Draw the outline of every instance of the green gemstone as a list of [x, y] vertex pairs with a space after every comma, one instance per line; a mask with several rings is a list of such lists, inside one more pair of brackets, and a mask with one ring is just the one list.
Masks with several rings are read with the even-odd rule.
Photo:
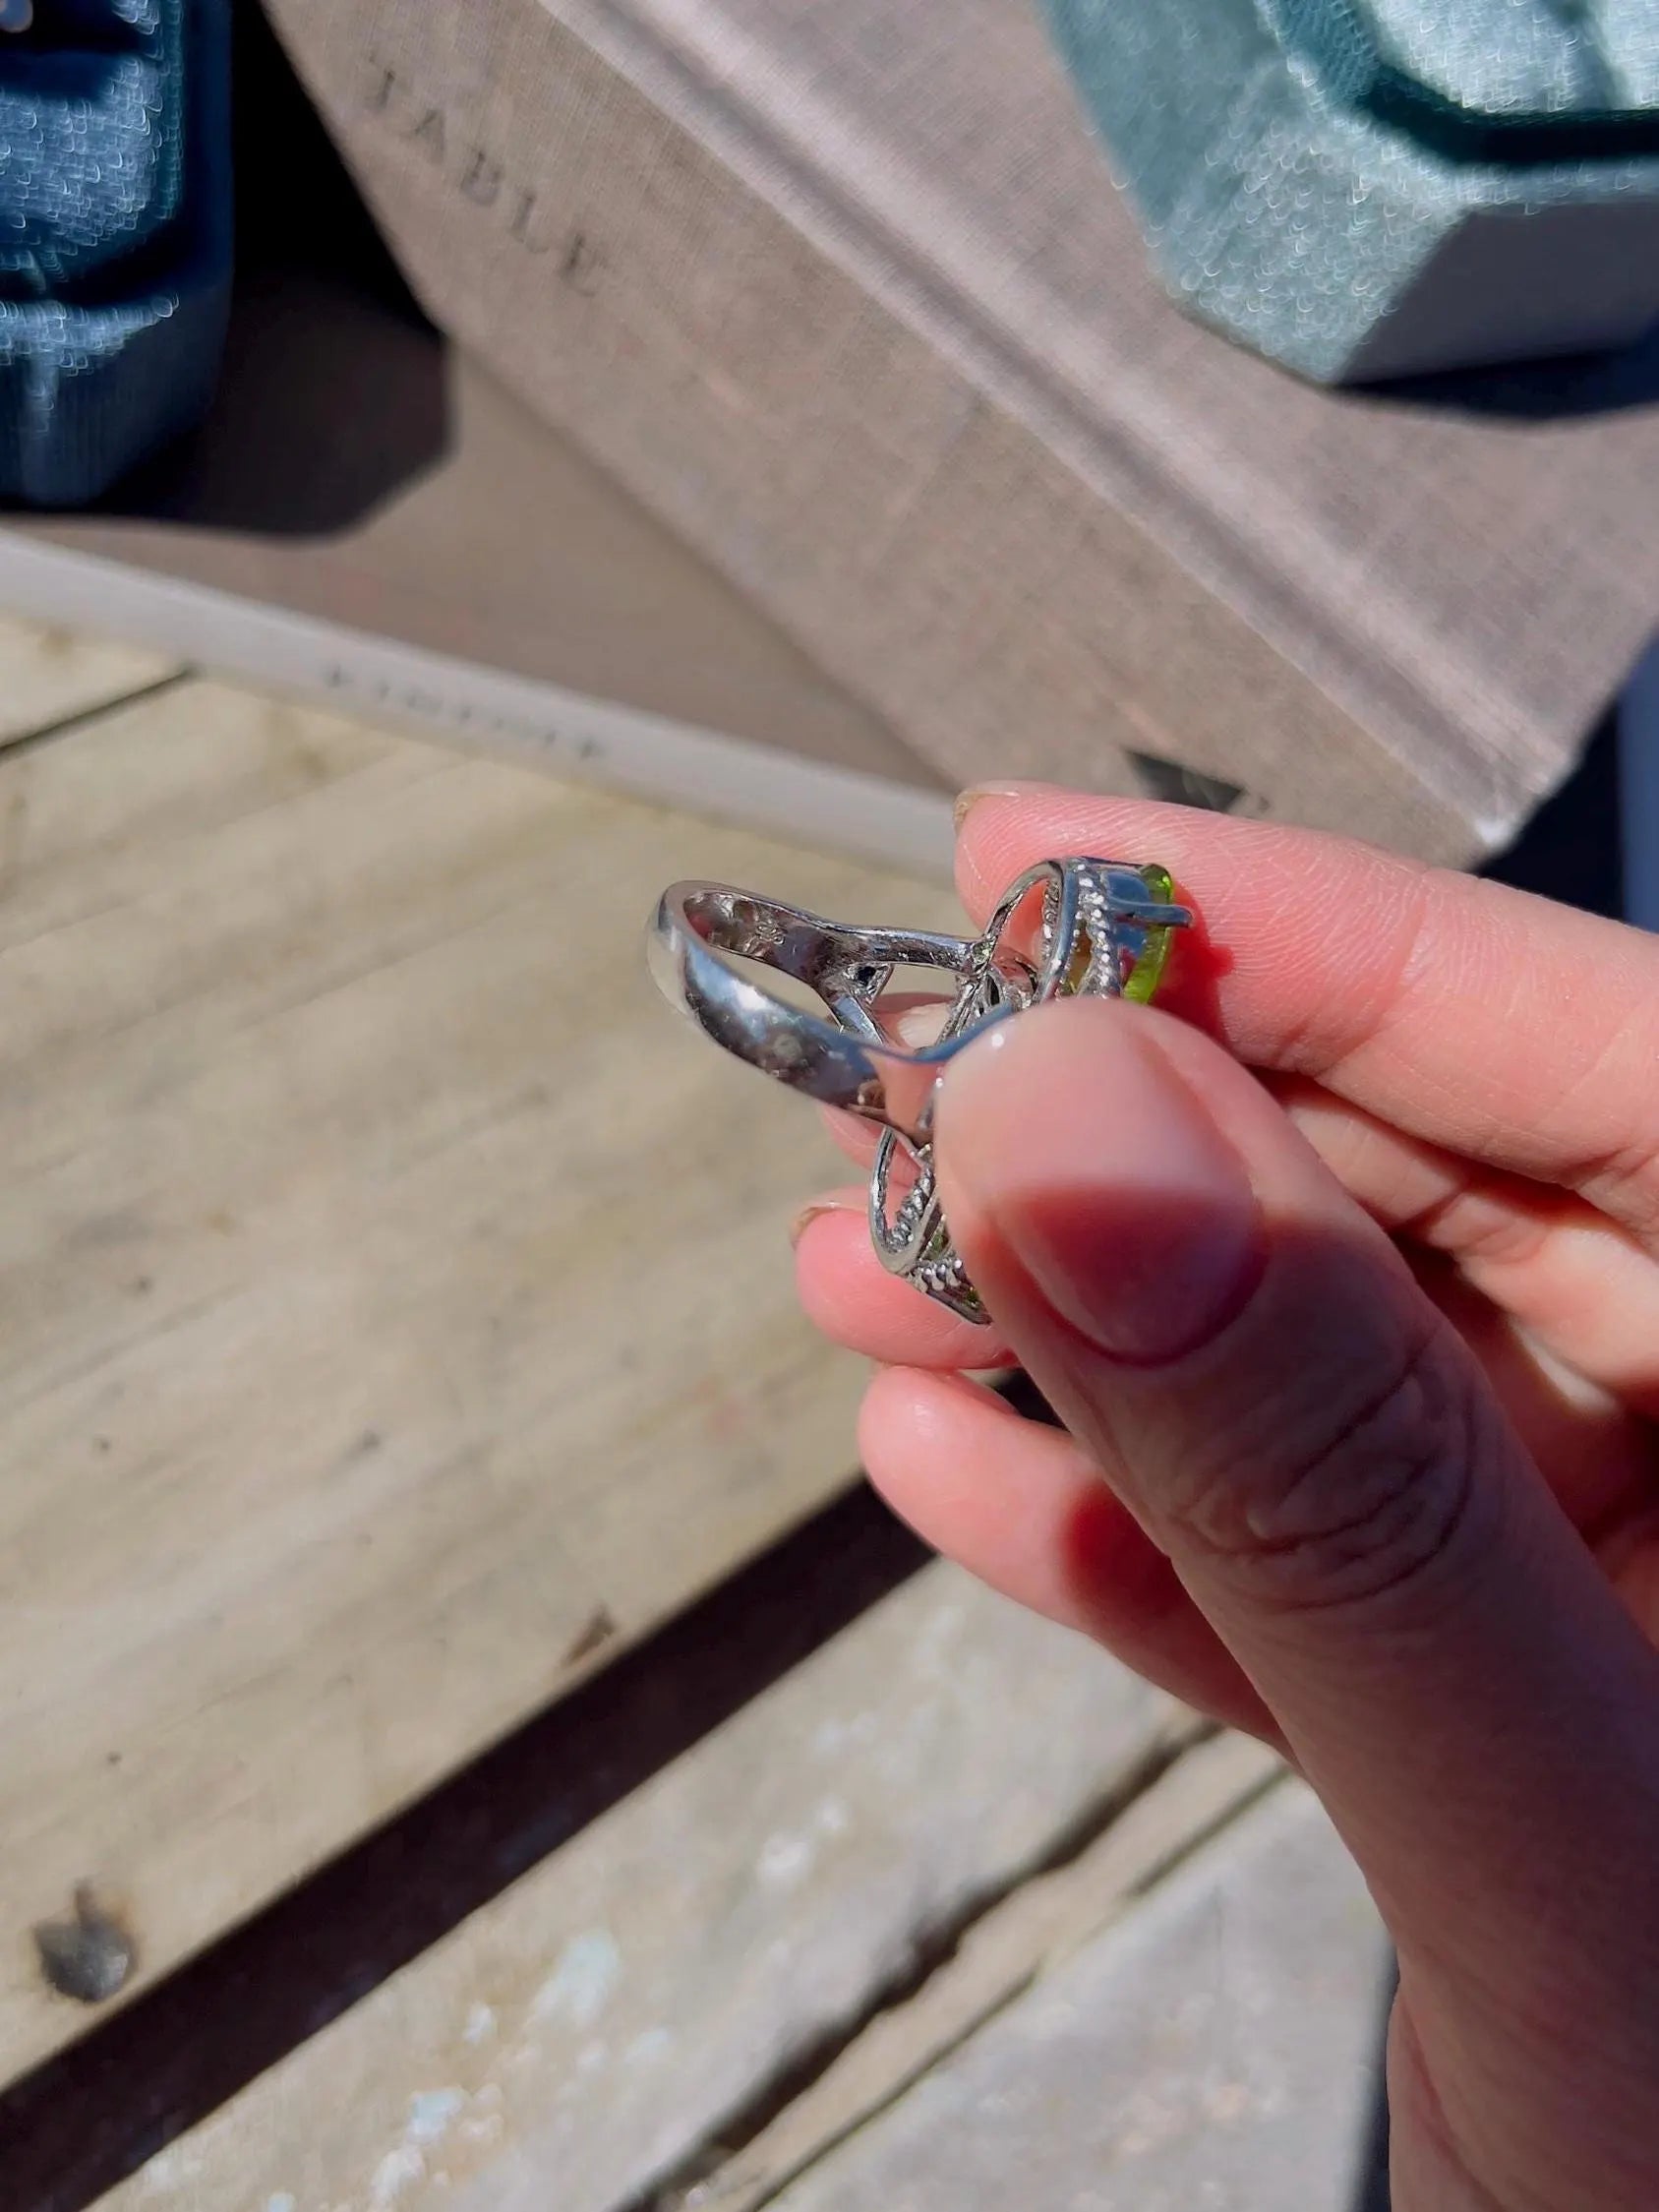
[[[1124, 996], [1144, 1004], [1154, 997], [1165, 970], [1173, 932], [1167, 926], [1146, 930], [1144, 947], [1124, 986]], [[1170, 872], [1161, 867], [1149, 866], [1138, 870], [1155, 900], [1161, 904], [1173, 903], [1174, 883]]]

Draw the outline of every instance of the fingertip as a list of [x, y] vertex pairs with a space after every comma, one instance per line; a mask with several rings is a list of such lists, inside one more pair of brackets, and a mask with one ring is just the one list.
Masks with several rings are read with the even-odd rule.
[[[1017, 1561], [1044, 1518], [1040, 1510], [1055, 1465], [1069, 1469], [1076, 1462], [1076, 1447], [1062, 1433], [1030, 1424], [992, 1389], [968, 1377], [895, 1365], [877, 1370], [866, 1387], [859, 1417], [859, 1444], [865, 1472], [896, 1513], [934, 1546], [1002, 1587], [1009, 1566], [1015, 1566], [1015, 1590], [1021, 1587]], [[1023, 1500], [1005, 1478], [1018, 1466], [1026, 1475]], [[1109, 1492], [1097, 1482], [1094, 1486], [1109, 1504]]]
[[909, 1452], [931, 1455], [941, 1450], [954, 1455], [962, 1443], [963, 1418], [1000, 1418], [1020, 1425], [1025, 1418], [994, 1389], [958, 1372], [941, 1372], [895, 1364], [878, 1366], [868, 1383], [859, 1411], [859, 1444], [871, 1443], [884, 1457], [896, 1440]]
[[1194, 823], [1218, 823], [1219, 817], [1176, 805], [1082, 793], [1043, 782], [1009, 780], [972, 788], [959, 802], [956, 872], [959, 890], [974, 920], [982, 923], [1017, 875], [1043, 859], [1088, 853], [1100, 858], [1174, 866], [1172, 854], [1191, 843]]
[[937, 1370], [984, 1370], [1007, 1364], [1006, 1345], [995, 1331], [959, 1318], [884, 1268], [872, 1248], [860, 1193], [858, 1213], [839, 1204], [811, 1207], [796, 1247], [797, 1285], [801, 1305], [814, 1325], [843, 1347], [882, 1362]]
[[992, 1305], [1031, 1355], [1030, 1331], [1059, 1328], [1113, 1357], [1144, 1365], [1161, 1365], [1215, 1335], [1236, 1311], [1261, 1270], [1264, 1241], [1259, 1208], [1246, 1162], [1208, 1102], [1197, 1096], [1159, 1046], [1164, 1029], [1138, 1007], [1082, 999], [1043, 1009], [978, 1042], [945, 1080], [937, 1114], [941, 1189], [962, 1248]]
[[790, 1233], [795, 1254], [798, 1294], [808, 1318], [826, 1334], [841, 1342], [845, 1321], [858, 1304], [858, 1226], [848, 1206], [828, 1197], [810, 1202], [796, 1219]]
[[969, 788], [960, 795], [956, 805], [957, 839], [955, 868], [958, 891], [976, 926], [984, 922], [1020, 867], [998, 875], [1001, 858], [1011, 841], [1031, 833], [1023, 825], [1064, 809], [1065, 796], [1058, 788], [1038, 783], [1012, 780]]
[[835, 1191], [821, 1195], [806, 1203], [794, 1217], [789, 1229], [790, 1243], [798, 1254], [814, 1225], [824, 1218], [842, 1215], [861, 1215], [863, 1203], [861, 1192]]
[[842, 1108], [823, 1106], [818, 1109], [821, 1125], [837, 1152], [859, 1168], [867, 1169], [874, 1159], [881, 1133], [875, 1125]]

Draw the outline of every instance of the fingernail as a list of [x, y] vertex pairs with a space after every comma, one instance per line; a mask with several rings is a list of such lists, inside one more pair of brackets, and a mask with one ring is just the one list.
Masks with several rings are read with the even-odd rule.
[[1056, 788], [1037, 780], [1009, 780], [971, 786], [961, 792], [955, 803], [954, 813], [955, 826], [959, 834], [972, 811], [984, 801], [993, 799], [1016, 800], [1052, 792]]
[[991, 1303], [1019, 1339], [1012, 1303], [1037, 1297], [1096, 1348], [1127, 1363], [1158, 1365], [1206, 1343], [1239, 1308], [1260, 1267], [1260, 1220], [1255, 1195], [1241, 1157], [1158, 1048], [1146, 1016], [1128, 1007], [1083, 1002], [1041, 1011], [1002, 1026], [970, 1049], [944, 1082], [938, 1112], [938, 1156], [948, 1211]]
[[789, 1236], [792, 1247], [798, 1247], [807, 1229], [816, 1219], [829, 1214], [854, 1212], [853, 1207], [842, 1202], [825, 1200], [811, 1203], [801, 1209], [790, 1226]]

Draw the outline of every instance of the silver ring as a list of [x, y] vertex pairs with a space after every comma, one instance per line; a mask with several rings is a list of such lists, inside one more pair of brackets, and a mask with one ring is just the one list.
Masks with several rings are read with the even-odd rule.
[[[882, 1127], [869, 1182], [868, 1211], [872, 1243], [886, 1268], [961, 1317], [981, 1324], [987, 1317], [948, 1232], [936, 1190], [930, 1149], [931, 1113], [939, 1080], [957, 1054], [993, 1023], [1059, 996], [1152, 997], [1174, 930], [1191, 925], [1192, 912], [1176, 903], [1166, 870], [1083, 857], [1041, 862], [1008, 888], [981, 937], [850, 927], [721, 884], [690, 882], [674, 885], [661, 899], [647, 940], [652, 971], [668, 998], [716, 1043], [775, 1079]], [[939, 1038], [923, 1047], [907, 1047], [892, 1041], [879, 1019], [880, 1000], [898, 968], [937, 969], [952, 986]], [[826, 1009], [822, 1016], [774, 994], [733, 963], [757, 962], [806, 986]], [[1041, 892], [1036, 932], [1023, 927], [1028, 902]], [[909, 1173], [909, 1189], [895, 1196], [900, 1168]]]

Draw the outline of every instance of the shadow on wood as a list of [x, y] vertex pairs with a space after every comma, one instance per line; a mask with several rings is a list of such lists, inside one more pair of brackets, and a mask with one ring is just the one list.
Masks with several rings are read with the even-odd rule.
[[701, 1739], [916, 1572], [930, 1554], [862, 1487], [846, 1493], [715, 1590], [387, 1824], [0, 2097], [0, 2151], [8, 2212], [81, 2212], [114, 2184]]

